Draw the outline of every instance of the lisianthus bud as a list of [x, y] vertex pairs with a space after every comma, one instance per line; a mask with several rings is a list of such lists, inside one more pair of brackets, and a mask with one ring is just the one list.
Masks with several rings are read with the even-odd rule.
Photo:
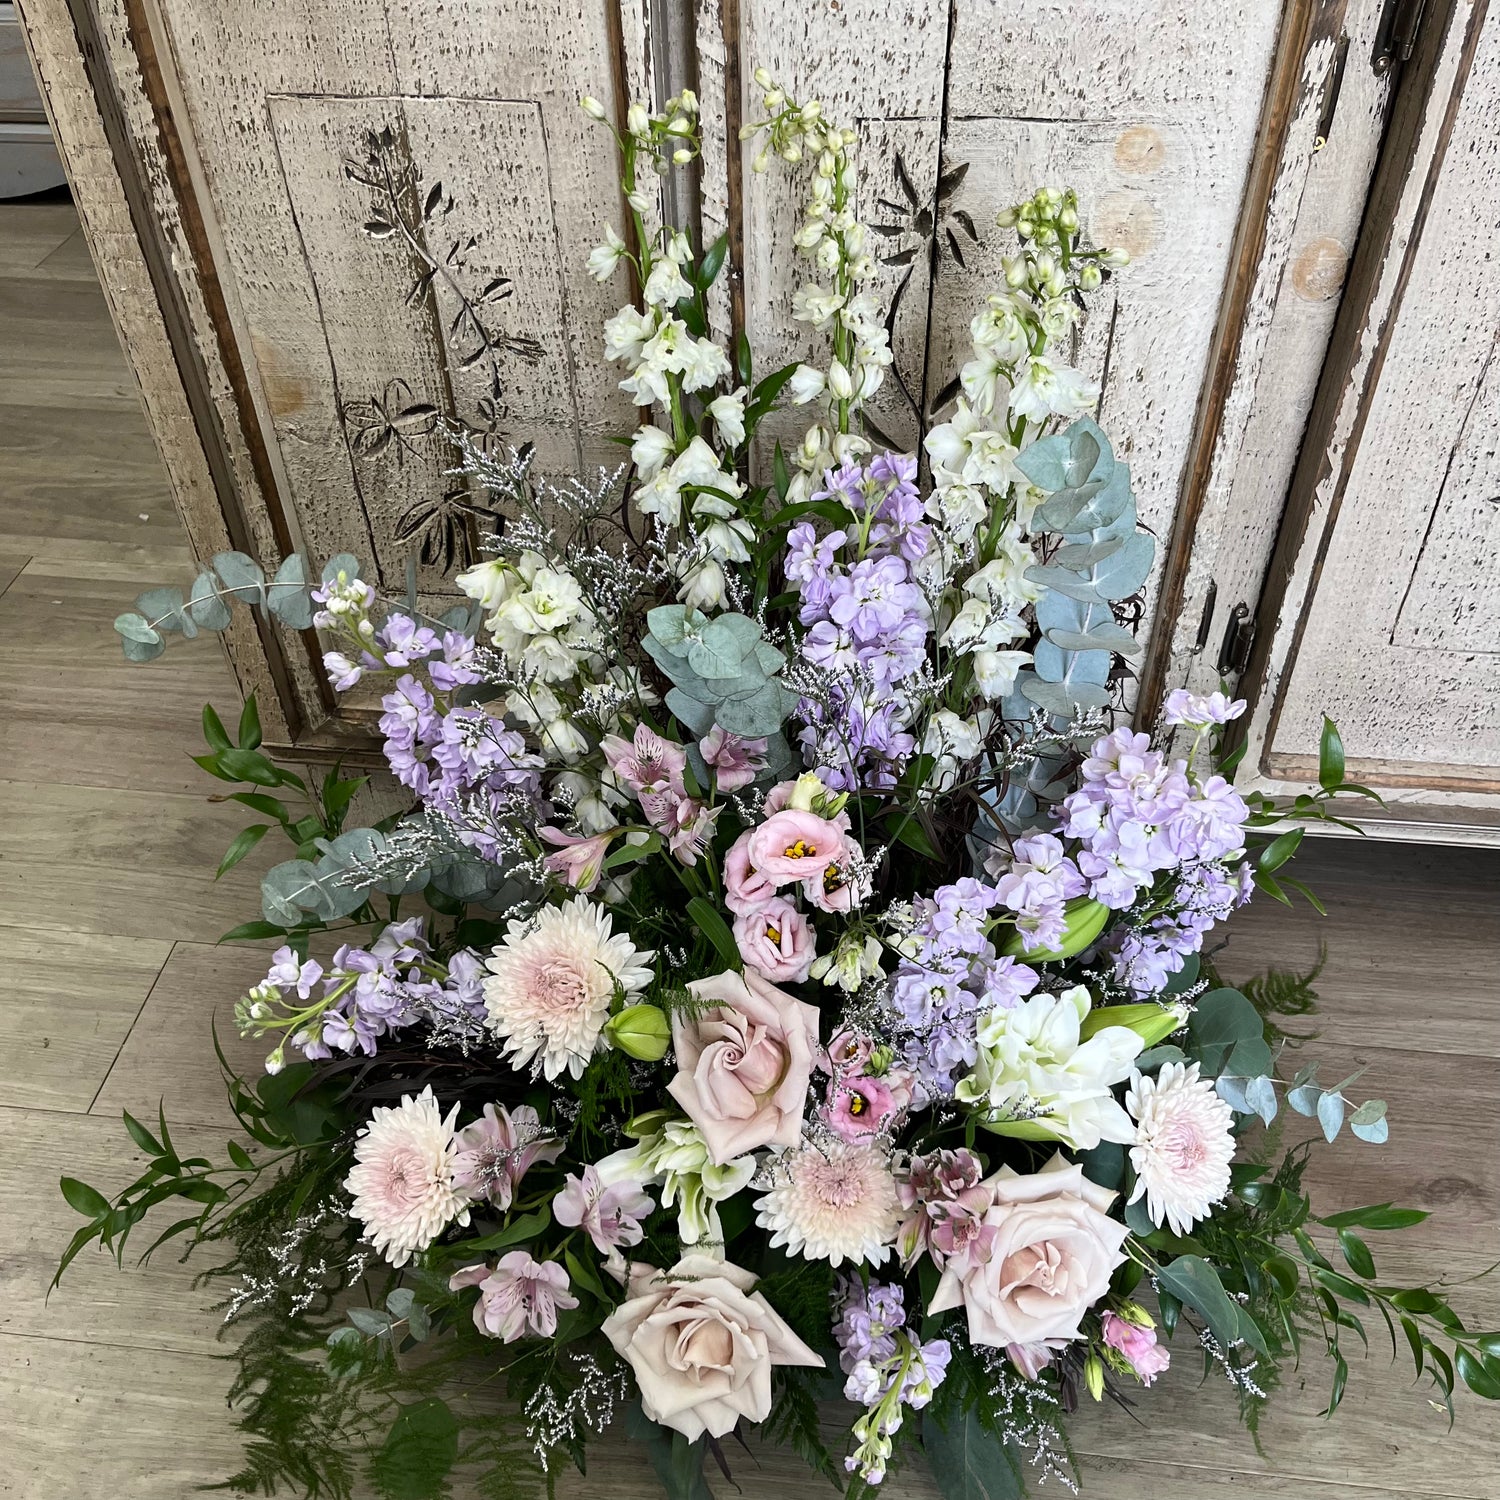
[[670, 1027], [665, 1013], [658, 1007], [648, 1004], [636, 1004], [627, 1007], [610, 1018], [603, 1029], [611, 1046], [638, 1060], [652, 1062], [661, 1060], [667, 1052], [670, 1040]]
[[630, 134], [640, 136], [645, 134], [649, 126], [649, 116], [644, 106], [637, 102], [630, 105], [627, 112], [627, 129]]
[[754, 72], [753, 77], [757, 86], [762, 89], [770, 89], [773, 83], [772, 76], [765, 67], [757, 67]]
[[597, 121], [604, 121], [606, 117], [606, 110], [602, 103], [597, 99], [591, 96], [584, 96], [580, 102], [580, 106], [584, 112]]
[[1102, 1399], [1104, 1388], [1104, 1366], [1098, 1356], [1091, 1354], [1084, 1363], [1084, 1379], [1087, 1390], [1096, 1403]]
[[1091, 264], [1084, 266], [1079, 275], [1080, 288], [1088, 293], [1098, 289], [1102, 281], [1102, 274], [1098, 266]]

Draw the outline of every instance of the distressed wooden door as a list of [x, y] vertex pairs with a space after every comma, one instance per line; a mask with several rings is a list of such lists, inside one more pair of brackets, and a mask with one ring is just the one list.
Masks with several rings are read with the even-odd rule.
[[1500, 11], [1486, 0], [1453, 6], [1430, 32], [1431, 82], [1394, 124], [1357, 269], [1362, 294], [1347, 301], [1294, 489], [1287, 530], [1263, 613], [1265, 635], [1254, 736], [1259, 765], [1270, 783], [1293, 784], [1312, 779], [1324, 712], [1341, 723], [1352, 779], [1374, 786], [1392, 805], [1376, 827], [1405, 836], [1500, 840], [1500, 361], [1500, 264], [1493, 243], [1500, 198], [1500, 141], [1492, 116], [1500, 91]]
[[[441, 424], [458, 420], [482, 443], [530, 440], [553, 472], [615, 461], [606, 439], [635, 421], [600, 354], [599, 326], [624, 294], [587, 278], [583, 258], [620, 209], [609, 137], [576, 108], [592, 92], [618, 117], [631, 96], [659, 100], [685, 82], [701, 95], [707, 146], [696, 191], [675, 201], [705, 241], [727, 232], [733, 253], [713, 311], [721, 334], [749, 325], [762, 370], [800, 354], [791, 295], [808, 274], [790, 251], [797, 190], [784, 174], [751, 175], [736, 131], [760, 104], [751, 76], [759, 64], [860, 131], [863, 217], [874, 227], [896, 362], [876, 417], [892, 439], [916, 447], [967, 354], [967, 326], [1012, 248], [994, 213], [1045, 183], [1076, 185], [1096, 240], [1129, 249], [1136, 263], [1097, 304], [1075, 357], [1103, 385], [1102, 420], [1132, 464], [1142, 515], [1163, 541], [1144, 606], [1151, 640], [1141, 711], [1193, 667], [1179, 625], [1204, 598], [1190, 564], [1224, 534], [1226, 511], [1214, 508], [1249, 427], [1294, 236], [1357, 220], [1385, 102], [1372, 92], [1339, 140], [1347, 169], [1326, 186], [1318, 213], [1291, 213], [1315, 175], [1314, 134], [1337, 83], [1340, 36], [1373, 25], [1383, 0], [1236, 0], [1231, 6], [1137, 0], [344, 0], [21, 0], [30, 38], [103, 278], [198, 550], [361, 552], [384, 584], [400, 587], [412, 558], [430, 588], [473, 540], [472, 495], [455, 475]], [[309, 746], [344, 744], [359, 712], [332, 700], [318, 670], [315, 640], [238, 622], [228, 642], [244, 686], [262, 689], [273, 735]], [[1238, 498], [1269, 542], [1285, 489], [1274, 480]], [[1298, 427], [1314, 381], [1277, 383], [1278, 421]], [[1301, 371], [1315, 371], [1326, 322], [1286, 349]], [[1342, 278], [1324, 276], [1331, 308]]]

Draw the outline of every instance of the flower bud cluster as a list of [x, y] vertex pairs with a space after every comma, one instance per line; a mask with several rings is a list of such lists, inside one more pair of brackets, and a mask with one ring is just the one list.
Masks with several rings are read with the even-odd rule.
[[868, 229], [854, 215], [857, 179], [852, 153], [856, 132], [828, 120], [818, 100], [799, 104], [762, 69], [756, 75], [767, 117], [743, 126], [742, 139], [766, 138], [752, 165], [757, 173], [767, 170], [773, 156], [802, 171], [808, 187], [801, 222], [793, 237], [799, 252], [816, 267], [818, 279], [804, 284], [794, 296], [793, 317], [830, 338], [831, 354], [827, 369], [800, 365], [788, 388], [794, 404], [819, 403], [824, 415], [811, 426], [793, 456], [796, 469], [789, 497], [794, 503], [807, 500], [829, 467], [865, 457], [870, 446], [853, 432], [855, 414], [877, 392], [892, 361], [884, 317], [875, 297], [857, 289], [875, 270]]

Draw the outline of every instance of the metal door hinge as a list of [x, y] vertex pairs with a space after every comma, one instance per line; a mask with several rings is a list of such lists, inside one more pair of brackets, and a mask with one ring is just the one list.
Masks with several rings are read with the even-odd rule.
[[1383, 76], [1399, 64], [1408, 61], [1412, 55], [1427, 8], [1426, 0], [1386, 0], [1372, 55], [1372, 69], [1377, 76]]
[[1216, 665], [1221, 677], [1241, 676], [1248, 665], [1255, 634], [1255, 625], [1249, 606], [1242, 601], [1232, 608]]

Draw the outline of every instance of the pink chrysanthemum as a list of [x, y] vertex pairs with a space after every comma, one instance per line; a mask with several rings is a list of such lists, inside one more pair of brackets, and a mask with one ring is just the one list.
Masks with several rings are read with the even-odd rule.
[[1234, 1151], [1231, 1109], [1199, 1075], [1199, 1065], [1166, 1062], [1155, 1080], [1134, 1073], [1125, 1106], [1138, 1123], [1131, 1158], [1138, 1179], [1130, 1202], [1145, 1196], [1150, 1219], [1159, 1227], [1165, 1220], [1176, 1234], [1186, 1235], [1230, 1189], [1230, 1164]]
[[488, 958], [484, 993], [491, 1028], [505, 1041], [504, 1050], [519, 1069], [537, 1060], [547, 1079], [556, 1079], [564, 1070], [579, 1078], [596, 1049], [617, 985], [632, 993], [650, 984], [652, 951], [638, 951], [626, 934], [613, 934], [610, 914], [581, 895], [561, 907], [544, 907], [534, 921], [511, 921], [504, 943]]
[[467, 1198], [455, 1184], [456, 1146], [454, 1128], [458, 1105], [444, 1119], [429, 1086], [420, 1095], [404, 1097], [397, 1107], [376, 1107], [354, 1146], [356, 1163], [343, 1184], [354, 1200], [351, 1214], [364, 1223], [366, 1238], [392, 1266], [403, 1266], [413, 1254], [426, 1248], [451, 1223], [468, 1224]]
[[805, 1143], [772, 1160], [773, 1185], [756, 1201], [758, 1225], [773, 1231], [770, 1243], [810, 1259], [826, 1259], [836, 1267], [845, 1260], [879, 1265], [889, 1256], [902, 1213], [888, 1155], [876, 1145], [829, 1140]]

